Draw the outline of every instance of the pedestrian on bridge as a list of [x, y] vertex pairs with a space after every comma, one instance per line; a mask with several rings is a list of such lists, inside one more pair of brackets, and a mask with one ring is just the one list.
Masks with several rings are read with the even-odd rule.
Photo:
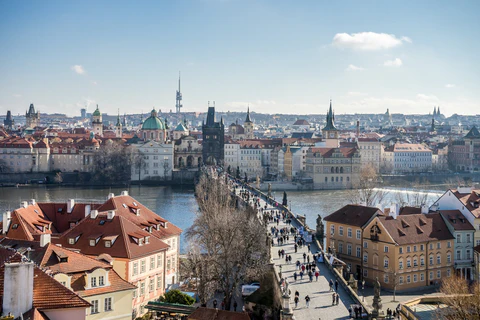
[[338, 280], [335, 280], [335, 291], [338, 291]]
[[293, 275], [295, 282], [297, 279], [297, 275], [298, 277], [296, 270]]
[[305, 297], [306, 303], [307, 308], [309, 308], [310, 297], [308, 295]]
[[306, 253], [303, 253], [303, 258], [305, 264], [306, 261]]
[[298, 296], [295, 296], [294, 300], [295, 304], [295, 308], [299, 307], [298, 306], [299, 298]]
[[316, 281], [318, 282], [319, 273], [317, 270], [315, 273]]
[[329, 282], [330, 291], [333, 291], [333, 281], [331, 278]]
[[340, 294], [336, 293], [335, 300], [335, 304], [338, 305], [339, 303], [339, 295]]
[[297, 253], [297, 251], [298, 247], [296, 243], [295, 242], [294, 247], [295, 253]]
[[332, 306], [335, 305], [336, 298], [336, 294], [335, 291], [332, 295]]

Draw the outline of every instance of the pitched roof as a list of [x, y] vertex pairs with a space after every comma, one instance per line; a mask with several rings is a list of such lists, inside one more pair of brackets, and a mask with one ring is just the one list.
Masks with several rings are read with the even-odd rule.
[[461, 193], [457, 190], [454, 189], [450, 191], [461, 201], [461, 202], [476, 218], [480, 218], [480, 190], [471, 190], [471, 192], [467, 193]]
[[370, 207], [358, 205], [349, 204], [327, 216], [323, 220], [334, 223], [338, 223], [360, 227], [364, 227], [369, 220], [377, 214], [381, 214], [381, 210], [375, 207]]
[[297, 119], [293, 125], [310, 125], [308, 121], [304, 119], [298, 119], [298, 121]]
[[459, 210], [439, 210], [438, 212], [442, 215], [444, 219], [448, 221], [448, 222], [454, 229], [455, 230], [462, 231], [471, 230], [475, 230], [475, 228], [464, 216]]
[[[60, 244], [64, 247], [80, 250], [81, 253], [92, 256], [97, 256], [106, 253], [115, 258], [126, 258], [130, 259], [150, 255], [154, 253], [166, 250], [169, 246], [156, 237], [150, 237], [148, 244], [139, 245], [135, 239], [153, 235], [149, 233], [126, 218], [120, 215], [116, 215], [109, 221], [106, 214], [100, 214], [94, 219], [88, 217], [83, 220], [77, 225], [63, 234], [57, 239], [51, 239], [55, 243]], [[117, 236], [116, 240], [107, 247], [105, 245], [105, 237], [110, 237]], [[68, 243], [70, 238], [76, 239], [78, 236], [78, 240], [73, 244]], [[97, 241], [94, 246], [90, 246], [90, 240]]]
[[428, 214], [415, 214], [397, 216], [397, 220], [390, 216], [379, 216], [378, 218], [388, 232], [392, 237], [396, 243], [400, 245], [412, 243], [417, 243], [435, 240], [448, 240], [454, 238], [448, 229], [444, 221], [439, 213], [432, 213]]
[[90, 210], [97, 209], [101, 204], [89, 203], [75, 203], [70, 213], [67, 212], [67, 205], [65, 202], [61, 203], [48, 202], [50, 203], [38, 203], [38, 205], [46, 217], [48, 217], [52, 222], [56, 229], [57, 233], [62, 233], [70, 228], [70, 223], [76, 223], [83, 219], [86, 215], [85, 210], [87, 206], [90, 206]]
[[26, 240], [32, 240], [42, 234], [49, 234], [56, 233], [56, 230], [49, 218], [43, 213], [37, 203], [26, 207], [20, 207], [11, 213], [11, 223], [6, 235], [10, 238]]
[[476, 139], [480, 138], [480, 133], [476, 126], [473, 126], [464, 138], [472, 139]]

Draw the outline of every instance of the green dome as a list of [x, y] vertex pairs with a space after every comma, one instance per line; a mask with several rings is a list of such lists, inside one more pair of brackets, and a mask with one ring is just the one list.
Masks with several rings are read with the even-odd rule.
[[97, 107], [95, 111], [93, 112], [93, 116], [100, 116], [101, 114], [98, 108], [98, 104]]
[[164, 130], [165, 128], [165, 126], [161, 119], [153, 115], [151, 116], [145, 120], [142, 126], [142, 130]]

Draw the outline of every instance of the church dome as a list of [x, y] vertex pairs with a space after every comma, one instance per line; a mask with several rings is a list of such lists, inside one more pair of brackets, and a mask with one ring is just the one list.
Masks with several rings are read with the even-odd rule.
[[95, 111], [94, 111], [92, 115], [95, 116], [100, 116], [101, 114], [99, 110], [98, 105]]
[[151, 113], [151, 116], [144, 121], [142, 126], [142, 130], [165, 130], [165, 125], [161, 119], [157, 117], [157, 113], [154, 108]]

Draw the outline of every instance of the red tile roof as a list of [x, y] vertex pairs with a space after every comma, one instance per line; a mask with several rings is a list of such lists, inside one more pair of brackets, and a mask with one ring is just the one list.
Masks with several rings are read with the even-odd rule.
[[459, 210], [438, 210], [438, 211], [451, 226], [456, 230], [462, 231], [467, 230], [475, 230], [475, 228], [464, 216]]
[[325, 217], [324, 220], [330, 222], [334, 223], [338, 223], [360, 227], [365, 226], [374, 216], [382, 213], [379, 208], [374, 207], [370, 207], [358, 205], [347, 205]]
[[451, 190], [452, 192], [465, 206], [476, 218], [480, 218], [480, 190], [473, 190], [469, 193], [459, 193], [458, 190]]

